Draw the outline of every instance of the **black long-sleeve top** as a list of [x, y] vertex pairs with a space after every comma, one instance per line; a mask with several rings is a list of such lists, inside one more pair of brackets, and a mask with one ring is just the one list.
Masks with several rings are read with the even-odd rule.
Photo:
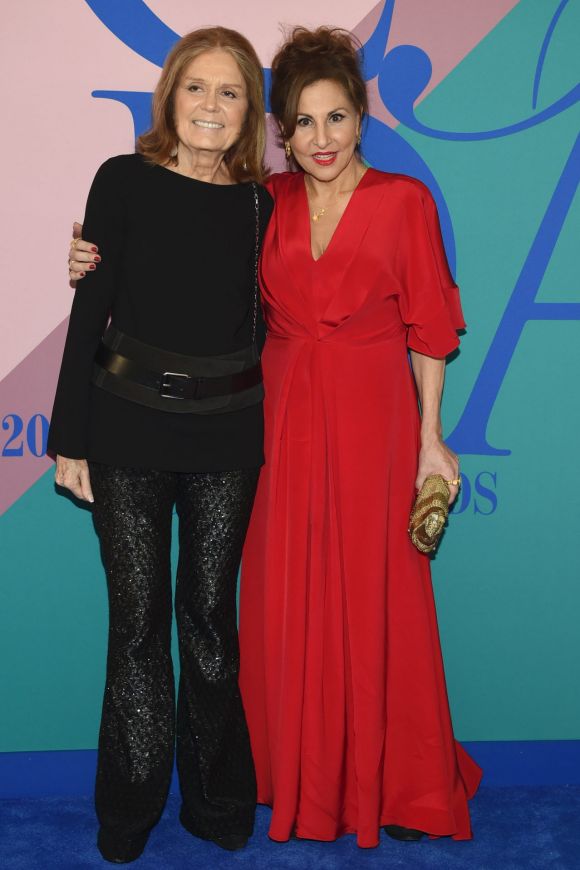
[[[112, 465], [183, 471], [216, 471], [256, 467], [263, 463], [263, 417], [261, 404], [223, 414], [203, 415], [158, 411], [123, 399], [91, 384], [94, 356], [110, 315], [117, 329], [154, 347], [192, 356], [209, 356], [233, 352], [251, 344], [254, 296], [255, 208], [251, 184], [217, 185], [188, 178], [163, 167], [147, 163], [139, 154], [112, 157], [98, 169], [87, 200], [83, 236], [97, 244], [103, 261], [79, 283], [75, 293], [49, 434], [49, 449], [68, 458], [83, 458]], [[272, 209], [272, 199], [264, 188], [258, 187], [262, 237]]]

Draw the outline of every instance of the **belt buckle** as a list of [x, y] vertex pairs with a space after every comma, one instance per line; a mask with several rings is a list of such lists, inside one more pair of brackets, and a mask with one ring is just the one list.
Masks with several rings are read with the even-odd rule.
[[[178, 399], [182, 400], [186, 397], [178, 393], [183, 393], [183, 384], [179, 383], [179, 380], [184, 381], [192, 380], [190, 376], [184, 373], [169, 372], [168, 371], [163, 373], [162, 379], [159, 391], [161, 397], [173, 399]], [[177, 378], [177, 382], [173, 380]]]

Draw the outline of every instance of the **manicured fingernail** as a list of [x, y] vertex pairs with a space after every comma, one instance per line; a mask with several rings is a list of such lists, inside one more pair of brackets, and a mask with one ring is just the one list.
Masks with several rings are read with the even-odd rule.
[[85, 272], [81, 272], [80, 275], [82, 277], [84, 277], [85, 276]]
[[91, 249], [91, 251], [95, 253], [98, 252], [98, 247], [94, 246]]
[[93, 264], [89, 264], [89, 270], [95, 270], [96, 268], [97, 267]]
[[101, 262], [101, 257], [97, 255], [93, 258], [94, 262]]

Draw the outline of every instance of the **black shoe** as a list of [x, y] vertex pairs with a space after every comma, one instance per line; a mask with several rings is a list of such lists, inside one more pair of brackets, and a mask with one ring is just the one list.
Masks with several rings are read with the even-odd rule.
[[228, 851], [236, 851], [245, 847], [248, 841], [249, 837], [243, 834], [232, 834], [211, 838], [211, 841], [221, 848]]
[[129, 863], [139, 858], [143, 852], [149, 836], [149, 832], [137, 836], [133, 838], [121, 840], [117, 837], [104, 829], [100, 829], [98, 833], [97, 844], [99, 851], [104, 859], [109, 862], [118, 864]]
[[407, 842], [419, 842], [426, 833], [419, 830], [396, 825], [384, 825], [383, 829], [387, 835], [396, 840]]

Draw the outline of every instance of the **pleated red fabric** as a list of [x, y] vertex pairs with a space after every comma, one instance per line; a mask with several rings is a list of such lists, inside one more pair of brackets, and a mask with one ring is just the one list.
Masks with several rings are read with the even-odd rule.
[[345, 832], [356, 832], [360, 847], [376, 846], [381, 825], [392, 823], [462, 840], [472, 836], [467, 801], [479, 784], [481, 770], [453, 739], [428, 560], [412, 547], [407, 531], [418, 461], [420, 419], [407, 348], [441, 358], [458, 346], [457, 329], [464, 325], [458, 291], [447, 266], [435, 205], [427, 188], [417, 180], [368, 169], [352, 196], [325, 254], [316, 262], [311, 255], [309, 211], [302, 173], [273, 176], [270, 184], [276, 205], [265, 240], [261, 264], [261, 281], [268, 334], [263, 359], [266, 394], [266, 458], [243, 558], [240, 610], [241, 685], [258, 777], [258, 801], [273, 807], [270, 837], [283, 841], [292, 836], [331, 841]]

